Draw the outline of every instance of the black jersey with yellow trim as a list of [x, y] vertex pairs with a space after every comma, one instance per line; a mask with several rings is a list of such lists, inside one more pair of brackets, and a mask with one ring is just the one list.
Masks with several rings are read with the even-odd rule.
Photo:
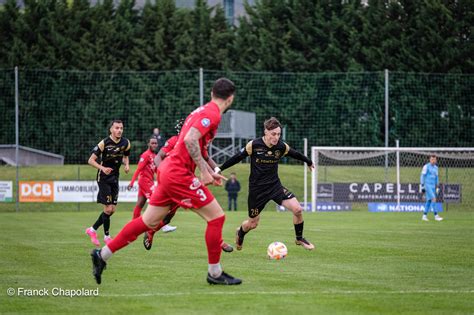
[[105, 167], [112, 168], [113, 171], [108, 175], [99, 170], [97, 174], [97, 181], [118, 181], [119, 175], [119, 170], [124, 156], [130, 156], [130, 142], [127, 138], [121, 137], [118, 141], [114, 141], [110, 136], [101, 141], [96, 145], [92, 151], [98, 158], [98, 163]]
[[250, 156], [251, 170], [249, 180], [250, 187], [273, 185], [280, 183], [280, 180], [278, 176], [278, 164], [281, 158], [288, 154], [290, 148], [288, 144], [280, 140], [276, 145], [271, 146], [267, 146], [263, 140], [263, 138], [258, 138], [247, 143], [245, 150], [248, 156]]
[[285, 156], [291, 157], [306, 163], [312, 166], [312, 161], [302, 154], [292, 148], [287, 144], [281, 140], [275, 145], [267, 146], [262, 137], [248, 142], [245, 147], [238, 153], [225, 162], [223, 164], [220, 168], [224, 170], [238, 163], [250, 155], [251, 169], [249, 180], [249, 188], [258, 190], [263, 189], [267, 189], [273, 185], [281, 184], [278, 175], [278, 164], [281, 158]]

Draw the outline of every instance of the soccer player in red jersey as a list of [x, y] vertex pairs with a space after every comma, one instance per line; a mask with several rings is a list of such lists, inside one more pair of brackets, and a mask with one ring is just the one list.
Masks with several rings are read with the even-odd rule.
[[[222, 115], [231, 105], [234, 99], [235, 87], [232, 81], [222, 77], [214, 83], [211, 94], [212, 100], [204, 106], [197, 108], [187, 118], [181, 131], [177, 144], [170, 154], [160, 165], [159, 184], [153, 193], [148, 206], [143, 215], [129, 222], [112, 241], [101, 249], [96, 249], [91, 252], [93, 267], [93, 274], [97, 283], [101, 284], [101, 275], [106, 266], [106, 261], [111, 258], [114, 253], [135, 240], [137, 236], [157, 226], [175, 205], [192, 209], [207, 222], [205, 237], [208, 255], [208, 267], [207, 282], [211, 284], [232, 285], [241, 284], [242, 280], [231, 276], [223, 271], [220, 263], [222, 236], [222, 231], [225, 219], [225, 213], [206, 185], [226, 178], [214, 172], [205, 160], [203, 154], [216, 134]], [[196, 167], [200, 170], [200, 179], [194, 175]]]
[[[139, 178], [138, 182], [139, 186], [138, 197], [137, 203], [133, 212], [133, 218], [139, 217], [146, 202], [150, 197], [155, 187], [154, 179], [155, 179], [156, 168], [154, 161], [156, 155], [156, 151], [158, 147], [158, 140], [154, 136], [150, 137], [147, 150], [141, 154], [137, 168], [127, 188], [130, 190], [133, 186], [136, 179]], [[164, 226], [160, 226], [159, 228], [166, 232], [170, 232], [176, 230], [176, 227], [172, 227], [165, 224]]]
[[[169, 139], [156, 155], [154, 161], [157, 168], [157, 177], [159, 177], [159, 170], [158, 168], [161, 163], [170, 153], [174, 148], [178, 141], [180, 132], [185, 119], [179, 119], [175, 127], [177, 134]], [[146, 232], [144, 236], [143, 243], [145, 249], [150, 250], [152, 246], [154, 234], [161, 229], [166, 232], [165, 229], [168, 225], [168, 224], [174, 216], [176, 212], [179, 207], [179, 205], [172, 207], [166, 217], [161, 221], [157, 227]], [[207, 151], [202, 152], [204, 158], [212, 169], [216, 169], [217, 165], [208, 155]], [[221, 247], [223, 251], [228, 252], [232, 252], [234, 247], [222, 241]], [[170, 227], [175, 229], [175, 227]]]
[[148, 149], [141, 154], [139, 162], [136, 170], [127, 188], [130, 190], [133, 186], [137, 178], [139, 178], [138, 182], [139, 186], [138, 197], [137, 203], [134, 209], [133, 214], [133, 218], [136, 218], [140, 216], [142, 208], [143, 208], [148, 198], [150, 198], [155, 185], [154, 181], [154, 177], [156, 172], [156, 167], [154, 161], [156, 154], [156, 150], [158, 146], [158, 142], [156, 138], [150, 137], [148, 144]]

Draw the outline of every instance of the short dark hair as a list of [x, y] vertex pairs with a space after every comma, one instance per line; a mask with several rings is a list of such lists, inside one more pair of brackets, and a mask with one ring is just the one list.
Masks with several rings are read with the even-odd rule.
[[435, 157], [433, 158], [437, 158], [437, 155], [435, 154], [430, 154], [430, 158]]
[[118, 119], [114, 119], [109, 123], [108, 130], [110, 134], [110, 129], [113, 125], [114, 123], [118, 123], [123, 124], [122, 120]]
[[226, 78], [221, 78], [217, 80], [216, 80], [212, 88], [212, 92], [213, 96], [217, 98], [224, 99], [224, 100], [228, 98], [234, 94], [236, 89], [234, 83], [230, 80]]
[[273, 117], [270, 118], [266, 120], [265, 119], [264, 125], [264, 129], [268, 130], [272, 130], [277, 128], [280, 127], [280, 128], [282, 127], [280, 122], [279, 122], [277, 118]]

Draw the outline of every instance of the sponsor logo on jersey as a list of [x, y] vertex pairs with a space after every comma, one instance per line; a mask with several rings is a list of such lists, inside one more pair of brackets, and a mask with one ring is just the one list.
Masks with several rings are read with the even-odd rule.
[[203, 118], [201, 121], [202, 126], [207, 127], [205, 128], [209, 127], [211, 122], [210, 121], [208, 118]]
[[280, 158], [281, 154], [282, 153], [278, 150], [275, 151], [275, 156], [276, 158]]

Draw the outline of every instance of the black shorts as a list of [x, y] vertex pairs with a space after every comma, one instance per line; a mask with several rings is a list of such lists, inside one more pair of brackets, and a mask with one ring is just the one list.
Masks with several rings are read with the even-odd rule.
[[97, 203], [98, 203], [105, 205], [117, 205], [118, 196], [119, 190], [119, 186], [118, 181], [112, 182], [98, 181], [99, 191], [97, 197]]
[[248, 198], [248, 214], [250, 218], [257, 217], [265, 207], [267, 203], [271, 200], [275, 202], [280, 206], [284, 200], [292, 199], [296, 196], [282, 185], [278, 185], [273, 187], [264, 189], [254, 189], [250, 188]]

